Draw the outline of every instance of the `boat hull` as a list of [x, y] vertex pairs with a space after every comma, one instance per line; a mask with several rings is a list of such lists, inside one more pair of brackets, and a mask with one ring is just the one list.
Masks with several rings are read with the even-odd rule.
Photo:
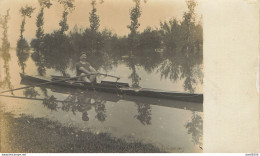
[[174, 92], [170, 92], [159, 90], [144, 88], [132, 88], [126, 83], [119, 83], [115, 82], [103, 81], [100, 83], [86, 83], [88, 82], [80, 83], [73, 83], [65, 81], [65, 82], [52, 82], [52, 80], [52, 79], [45, 78], [41, 77], [26, 75], [27, 74], [20, 74], [22, 81], [33, 81], [39, 83], [46, 83], [51, 82], [52, 85], [57, 85], [70, 88], [85, 90], [92, 90], [100, 92], [106, 92], [115, 94], [119, 94], [135, 96], [140, 96], [153, 98], [166, 99], [170, 99], [182, 101], [194, 102], [199, 103], [203, 103], [203, 94], [194, 94], [188, 93]]

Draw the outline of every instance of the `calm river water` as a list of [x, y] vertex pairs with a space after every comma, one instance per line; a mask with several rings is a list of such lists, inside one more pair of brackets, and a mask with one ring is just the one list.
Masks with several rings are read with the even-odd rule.
[[[2, 142], [2, 152], [110, 152], [202, 152], [203, 143], [202, 141], [203, 131], [202, 127], [203, 123], [203, 105], [199, 103], [183, 102], [179, 101], [126, 96], [122, 96], [106, 93], [88, 91], [84, 92], [82, 91], [49, 86], [42, 86], [12, 92], [3, 94], [17, 97], [1, 97], [1, 102], [2, 132], [1, 136]], [[153, 88], [172, 91], [190, 92], [185, 87], [187, 80], [183, 77], [173, 81], [170, 77], [162, 78], [161, 66], [155, 67], [152, 71], [148, 71], [142, 66], [135, 65], [135, 70], [127, 65], [126, 61], [122, 61], [109, 69], [99, 68], [101, 72], [121, 77], [120, 82], [127, 82], [131, 85], [135, 83], [132, 74], [138, 75], [138, 85], [147, 88]], [[9, 83], [15, 89], [29, 84], [22, 83], [19, 74], [21, 72], [15, 50], [10, 50], [11, 58], [8, 71], [10, 72]], [[37, 75], [37, 66], [30, 57], [26, 64], [25, 73], [32, 75]], [[202, 82], [198, 81], [192, 85], [195, 93], [202, 93]], [[46, 71], [46, 76], [51, 75], [63, 75], [58, 70], [48, 67]], [[70, 75], [76, 75], [73, 66], [65, 71]], [[6, 70], [2, 70], [0, 75], [6, 75]], [[112, 78], [102, 78], [105, 80], [115, 81]], [[0, 90], [8, 90], [7, 86]]]

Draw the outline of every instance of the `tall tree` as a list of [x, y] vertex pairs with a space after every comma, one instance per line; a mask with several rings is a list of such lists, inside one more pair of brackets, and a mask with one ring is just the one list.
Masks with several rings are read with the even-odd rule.
[[9, 62], [10, 58], [11, 58], [10, 55], [9, 51], [10, 49], [10, 42], [8, 40], [8, 20], [10, 19], [9, 14], [9, 10], [8, 8], [6, 15], [1, 17], [0, 23], [3, 30], [2, 37], [2, 46], [0, 48], [0, 53], [1, 51], [0, 56], [5, 60], [3, 61]]
[[172, 20], [161, 22], [160, 25], [160, 33], [162, 37], [162, 41], [165, 52], [163, 53], [169, 56], [173, 56], [174, 57], [179, 50], [178, 46], [182, 43], [181, 36], [182, 36], [181, 31], [181, 26], [179, 21], [175, 19], [170, 19]]
[[60, 4], [62, 4], [64, 8], [63, 15], [62, 14], [62, 19], [59, 23], [60, 27], [61, 27], [60, 29], [60, 33], [62, 34], [69, 29], [69, 25], [67, 23], [67, 18], [68, 14], [74, 10], [75, 9], [74, 0], [58, 0]]
[[98, 31], [100, 24], [100, 20], [98, 14], [97, 16], [96, 0], [92, 0], [91, 5], [92, 5], [92, 9], [90, 13], [89, 12], [90, 16], [89, 18], [90, 26], [91, 31], [96, 32]]
[[46, 72], [45, 65], [45, 58], [44, 58], [42, 53], [43, 51], [43, 45], [44, 31], [43, 27], [44, 23], [44, 9], [46, 8], [50, 8], [52, 4], [50, 1], [51, 0], [38, 0], [38, 1], [40, 5], [40, 9], [39, 13], [37, 17], [36, 24], [37, 28], [36, 33], [36, 39], [34, 39], [31, 41], [31, 45], [34, 49], [34, 51], [31, 56], [34, 61], [35, 61], [39, 75], [43, 76], [44, 74], [45, 76], [45, 70]]
[[25, 31], [25, 27], [24, 29], [26, 21], [26, 17], [31, 18], [31, 15], [35, 9], [36, 8], [34, 8], [30, 6], [25, 5], [27, 6], [21, 8], [20, 11], [20, 13], [23, 19], [22, 22], [20, 30], [20, 38], [23, 38], [23, 32]]
[[197, 5], [196, 1], [194, 0], [186, 0], [186, 4], [188, 8], [188, 12], [185, 12], [183, 18], [183, 19], [185, 23], [191, 25], [189, 24], [194, 24], [195, 22], [196, 16], [195, 12], [195, 8]]
[[[138, 74], [137, 75], [136, 69], [133, 58], [133, 51], [135, 51], [137, 46], [138, 40], [137, 41], [138, 34], [137, 29], [139, 28], [140, 24], [138, 20], [141, 15], [141, 0], [133, 0], [135, 4], [135, 6], [130, 9], [130, 16], [131, 24], [126, 27], [130, 29], [130, 33], [128, 36], [128, 44], [130, 51], [129, 50], [129, 55], [128, 64], [131, 69], [132, 69], [132, 74], [128, 77], [132, 79], [132, 86], [135, 87], [139, 87], [139, 82], [141, 79]], [[144, 2], [146, 2], [145, 0]]]
[[31, 15], [35, 9], [35, 8], [26, 5], [26, 6], [21, 8], [20, 11], [22, 18], [23, 18], [20, 30], [20, 37], [17, 43], [17, 48], [18, 64], [21, 66], [23, 74], [26, 66], [25, 62], [28, 58], [29, 56], [29, 51], [30, 49], [28, 43], [24, 37], [23, 38], [23, 33], [25, 30], [26, 17], [31, 18]]
[[182, 48], [182, 52], [187, 54], [187, 56], [190, 56], [199, 52], [200, 51], [199, 46], [201, 43], [200, 44], [200, 39], [197, 38], [197, 33], [201, 33], [199, 32], [197, 32], [195, 20], [196, 20], [195, 6], [196, 8], [197, 4], [195, 0], [187, 0], [186, 3], [188, 8], [188, 12], [185, 12], [183, 16], [183, 21], [181, 22], [182, 30], [182, 35], [183, 39], [181, 40], [185, 41], [183, 46]]
[[52, 4], [50, 1], [51, 0], [38, 0], [39, 3], [41, 8], [40, 7], [40, 11], [37, 17], [36, 26], [37, 26], [36, 35], [37, 39], [42, 39], [44, 35], [43, 24], [44, 26], [44, 9], [46, 8], [50, 8]]
[[130, 9], [130, 16], [131, 24], [126, 27], [130, 29], [130, 34], [128, 36], [130, 49], [130, 53], [131, 55], [133, 50], [137, 45], [136, 46], [137, 42], [137, 29], [139, 28], [140, 24], [138, 20], [141, 15], [141, 9], [140, 4], [141, 0], [133, 0], [135, 4], [135, 6], [134, 7]]
[[100, 41], [98, 40], [99, 38], [98, 30], [100, 25], [100, 20], [98, 15], [97, 14], [97, 10], [96, 6], [97, 4], [96, 0], [92, 0], [91, 3], [92, 9], [90, 13], [89, 14], [90, 31], [89, 33], [87, 29], [85, 32], [86, 33], [88, 33], [88, 36], [87, 36], [90, 40], [90, 50], [92, 54], [96, 52], [99, 47], [99, 43]]
[[165, 59], [160, 68], [162, 78], [163, 77], [168, 77], [172, 80], [175, 81], [179, 79], [184, 79], [184, 90], [192, 93], [195, 92], [196, 85], [200, 80], [202, 83], [202, 76], [203, 78], [201, 67], [203, 54], [202, 49], [202, 29], [201, 25], [196, 23], [196, 16], [195, 9], [197, 5], [196, 0], [186, 0], [188, 11], [184, 13], [182, 20], [180, 21], [173, 19], [168, 22], [161, 23], [161, 32], [163, 40], [164, 47], [164, 51], [163, 56]]
[[12, 87], [11, 83], [10, 78], [11, 80], [9, 69], [9, 62], [11, 58], [9, 50], [10, 50], [10, 42], [8, 40], [8, 20], [10, 19], [9, 14], [9, 10], [8, 8], [6, 15], [2, 16], [0, 20], [0, 24], [3, 30], [2, 37], [2, 46], [0, 48], [0, 58], [1, 56], [4, 62], [5, 78], [0, 83], [0, 87], [7, 86], [10, 90]]

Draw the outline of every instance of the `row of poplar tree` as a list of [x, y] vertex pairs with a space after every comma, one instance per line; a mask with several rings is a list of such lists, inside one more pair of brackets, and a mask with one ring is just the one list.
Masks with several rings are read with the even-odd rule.
[[[17, 44], [16, 53], [18, 57], [18, 63], [24, 73], [26, 62], [30, 56], [35, 63], [39, 74], [46, 75], [46, 68], [53, 68], [65, 75], [68, 68], [78, 60], [82, 51], [87, 53], [93, 66], [97, 69], [104, 68], [111, 68], [111, 65], [116, 65], [119, 61], [123, 61], [134, 71], [131, 75], [132, 79], [138, 83], [139, 78], [136, 72], [135, 66], [142, 66], [146, 71], [150, 72], [159, 68], [162, 77], [169, 78], [174, 81], [182, 78], [186, 78], [185, 84], [187, 89], [193, 91], [193, 87], [196, 77], [201, 77], [197, 73], [198, 66], [202, 64], [203, 53], [202, 48], [203, 41], [202, 36], [202, 25], [201, 21], [196, 21], [197, 17], [195, 11], [197, 3], [193, 0], [186, 0], [188, 11], [184, 13], [181, 21], [174, 18], [168, 21], [161, 22], [159, 28], [154, 28], [148, 27], [141, 32], [138, 29], [140, 25], [139, 19], [142, 13], [141, 5], [145, 5], [146, 1], [138, 0], [133, 0], [134, 5], [130, 10], [130, 23], [126, 26], [129, 30], [128, 36], [120, 36], [106, 29], [100, 31], [100, 19], [98, 15], [97, 5], [102, 5], [105, 1], [90, 0], [92, 8], [89, 13], [89, 21], [90, 25], [85, 28], [78, 28], [76, 25], [69, 33], [68, 16], [76, 9], [75, 0], [58, 0], [59, 4], [63, 6], [63, 11], [59, 25], [59, 29], [49, 33], [45, 33], [43, 28], [44, 24], [44, 14], [45, 10], [51, 8], [54, 4], [52, 0], [38, 0], [40, 7], [38, 11], [36, 22], [37, 29], [35, 33], [35, 38], [32, 39], [29, 44], [24, 35], [26, 21], [36, 12], [35, 8], [28, 6], [21, 7], [20, 12], [22, 20], [19, 37]], [[7, 72], [9, 68], [7, 63], [10, 58], [9, 50], [10, 46], [7, 36], [9, 13], [7, 10], [7, 14], [1, 18], [1, 24], [4, 31], [2, 41], [1, 56], [5, 59]]]

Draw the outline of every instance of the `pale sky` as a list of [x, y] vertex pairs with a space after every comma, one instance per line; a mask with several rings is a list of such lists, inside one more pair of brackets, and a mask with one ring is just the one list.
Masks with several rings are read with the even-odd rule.
[[[141, 25], [138, 30], [141, 31], [148, 26], [155, 27], [159, 27], [160, 21], [168, 20], [173, 17], [178, 19], [182, 18], [183, 14], [187, 9], [185, 0], [148, 0], [147, 3], [141, 3], [142, 10], [142, 14], [139, 21]], [[107, 28], [111, 30], [119, 35], [127, 35], [129, 31], [126, 26], [130, 24], [129, 14], [129, 10], [134, 4], [132, 0], [104, 0], [103, 4], [98, 3], [97, 8], [97, 13], [100, 18], [100, 29]], [[23, 6], [27, 5], [32, 6], [36, 8], [31, 18], [27, 18], [26, 21], [24, 36], [29, 40], [35, 36], [36, 28], [36, 17], [39, 12], [39, 7], [38, 0], [0, 0], [0, 14], [2, 15], [6, 14], [6, 10], [10, 8], [10, 15], [8, 35], [12, 48], [16, 45], [17, 40], [19, 36], [19, 31], [22, 19], [19, 13], [19, 9]], [[75, 0], [75, 9], [68, 17], [68, 23], [71, 31], [76, 24], [80, 27], [86, 28], [85, 27], [89, 26], [89, 13], [91, 10], [90, 0]], [[46, 34], [60, 28], [58, 24], [62, 16], [63, 8], [56, 0], [50, 9], [45, 9], [44, 16], [44, 29]], [[201, 9], [199, 1], [196, 11], [200, 17]]]

